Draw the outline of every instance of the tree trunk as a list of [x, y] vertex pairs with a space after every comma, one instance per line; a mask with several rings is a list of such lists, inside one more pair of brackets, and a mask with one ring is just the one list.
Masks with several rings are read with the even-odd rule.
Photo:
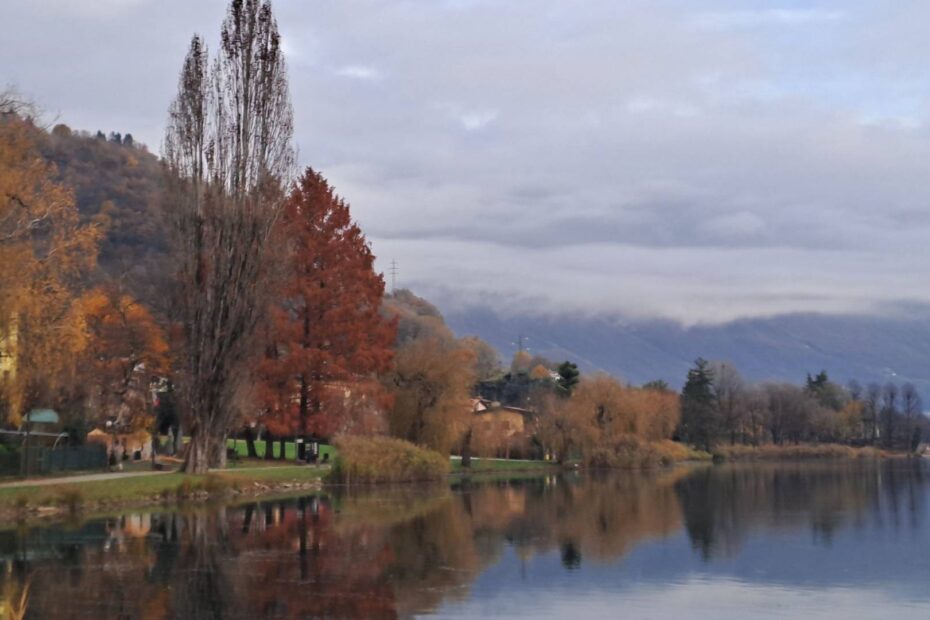
[[265, 438], [265, 449], [264, 460], [270, 460], [274, 458], [273, 453], [274, 440], [270, 432], [266, 431]]
[[464, 468], [470, 468], [471, 464], [471, 443], [473, 431], [470, 428], [466, 433], [463, 440], [461, 466]]
[[197, 428], [190, 435], [190, 440], [187, 445], [184, 464], [182, 468], [184, 472], [194, 474], [202, 474], [207, 473], [209, 467], [211, 444], [209, 436], [204, 433]]
[[226, 433], [224, 433], [220, 436], [212, 439], [211, 451], [210, 456], [211, 456], [209, 466], [216, 469], [225, 469], [227, 464], [228, 443]]
[[172, 449], [172, 455], [177, 455], [182, 451], [183, 447], [183, 434], [182, 427], [180, 423], [178, 423], [174, 430], [173, 444]]
[[299, 417], [299, 435], [304, 441], [297, 444], [297, 459], [302, 462], [306, 461], [307, 418], [308, 412], [308, 386], [305, 376], [301, 375], [300, 384]]
[[247, 458], [258, 458], [255, 440], [255, 434], [254, 430], [251, 426], [247, 426], [245, 432], [245, 438], [247, 449]]
[[280, 460], [286, 460], [286, 440], [282, 437], [279, 442], [279, 446], [280, 450], [279, 457]]

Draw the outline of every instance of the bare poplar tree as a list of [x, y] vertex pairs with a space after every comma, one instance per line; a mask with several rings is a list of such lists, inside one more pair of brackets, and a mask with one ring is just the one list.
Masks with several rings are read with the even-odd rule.
[[882, 425], [881, 429], [883, 442], [886, 448], [892, 448], [894, 442], [897, 423], [898, 410], [897, 408], [898, 386], [889, 381], [882, 389], [882, 407], [880, 413], [880, 417]]
[[713, 374], [712, 388], [721, 417], [722, 430], [728, 436], [731, 446], [735, 444], [738, 438], [745, 436], [746, 409], [747, 389], [744, 381], [734, 366], [726, 362], [711, 362], [710, 367]]
[[194, 35], [181, 72], [178, 95], [171, 107], [164, 147], [169, 179], [169, 209], [173, 216], [178, 266], [178, 293], [174, 309], [183, 332], [183, 343], [177, 366], [181, 413], [191, 437], [185, 461], [185, 471], [200, 472], [225, 463], [226, 436], [238, 413], [235, 394], [246, 377], [255, 351], [255, 333], [264, 313], [272, 261], [270, 237], [293, 171], [294, 153], [291, 144], [293, 121], [284, 59], [277, 27], [269, 0], [232, 0], [222, 25], [219, 51], [211, 66], [205, 43]]
[[914, 385], [910, 382], [903, 384], [900, 391], [902, 414], [903, 412], [906, 425], [905, 431], [906, 449], [910, 452], [914, 452], [917, 448], [920, 441], [920, 428], [917, 422], [920, 415], [922, 406], [920, 397]]
[[866, 428], [867, 435], [867, 439], [870, 445], [874, 445], [878, 436], [879, 416], [880, 401], [882, 388], [875, 382], [867, 384], [864, 400], [863, 420]]

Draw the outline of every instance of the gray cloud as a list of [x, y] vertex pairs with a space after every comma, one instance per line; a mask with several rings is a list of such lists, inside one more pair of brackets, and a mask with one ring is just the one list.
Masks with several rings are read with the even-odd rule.
[[[930, 5], [857, 0], [796, 3], [728, 0], [661, 0], [572, 2], [544, 0], [426, 2], [363, 0], [317, 3], [278, 0], [275, 4], [289, 58], [302, 161], [322, 170], [348, 198], [383, 262], [399, 261], [402, 282], [436, 297], [440, 303], [486, 303], [541, 312], [576, 311], [709, 322], [795, 311], [868, 312], [910, 302], [930, 302], [924, 276], [930, 271], [930, 192], [924, 170], [930, 158], [926, 25]], [[2, 11], [14, 27], [0, 41], [0, 82], [12, 80], [75, 128], [129, 131], [157, 148], [188, 38], [195, 31], [215, 37], [225, 1], [140, 0], [7, 2]]]

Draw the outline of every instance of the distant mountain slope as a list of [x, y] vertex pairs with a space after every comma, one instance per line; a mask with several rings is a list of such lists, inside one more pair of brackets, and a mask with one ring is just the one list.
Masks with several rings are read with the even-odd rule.
[[834, 380], [844, 383], [853, 377], [861, 382], [913, 382], [924, 396], [925, 403], [930, 403], [930, 309], [908, 319], [804, 314], [742, 320], [722, 325], [685, 328], [671, 322], [622, 323], [606, 319], [566, 317], [501, 317], [488, 308], [446, 313], [447, 322], [459, 336], [478, 335], [494, 345], [506, 358], [513, 354], [519, 335], [527, 337], [527, 345], [533, 352], [556, 360], [571, 359], [587, 370], [604, 370], [634, 383], [660, 378], [677, 387], [681, 385], [692, 361], [698, 357], [732, 362], [747, 378], [758, 380], [782, 380], [798, 383], [804, 380], [805, 373], [826, 369]]

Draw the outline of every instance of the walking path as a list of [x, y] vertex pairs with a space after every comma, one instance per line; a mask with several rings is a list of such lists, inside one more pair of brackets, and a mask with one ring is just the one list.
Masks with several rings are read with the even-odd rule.
[[[49, 486], [74, 483], [113, 480], [137, 477], [162, 475], [176, 472], [172, 470], [157, 471], [106, 472], [93, 474], [87, 474], [49, 478], [31, 478], [0, 483], [0, 489], [7, 488], [41, 486]], [[274, 466], [233, 468], [209, 471], [214, 472], [221, 472], [233, 474], [240, 472], [248, 472], [272, 469], [308, 468], [308, 465], [278, 465]]]
[[31, 478], [9, 482], [0, 483], [0, 488], [28, 487], [37, 486], [48, 486], [73, 483], [112, 480], [136, 477], [162, 475], [174, 472], [171, 471], [138, 471], [136, 472], [110, 472], [59, 477], [53, 478]]

